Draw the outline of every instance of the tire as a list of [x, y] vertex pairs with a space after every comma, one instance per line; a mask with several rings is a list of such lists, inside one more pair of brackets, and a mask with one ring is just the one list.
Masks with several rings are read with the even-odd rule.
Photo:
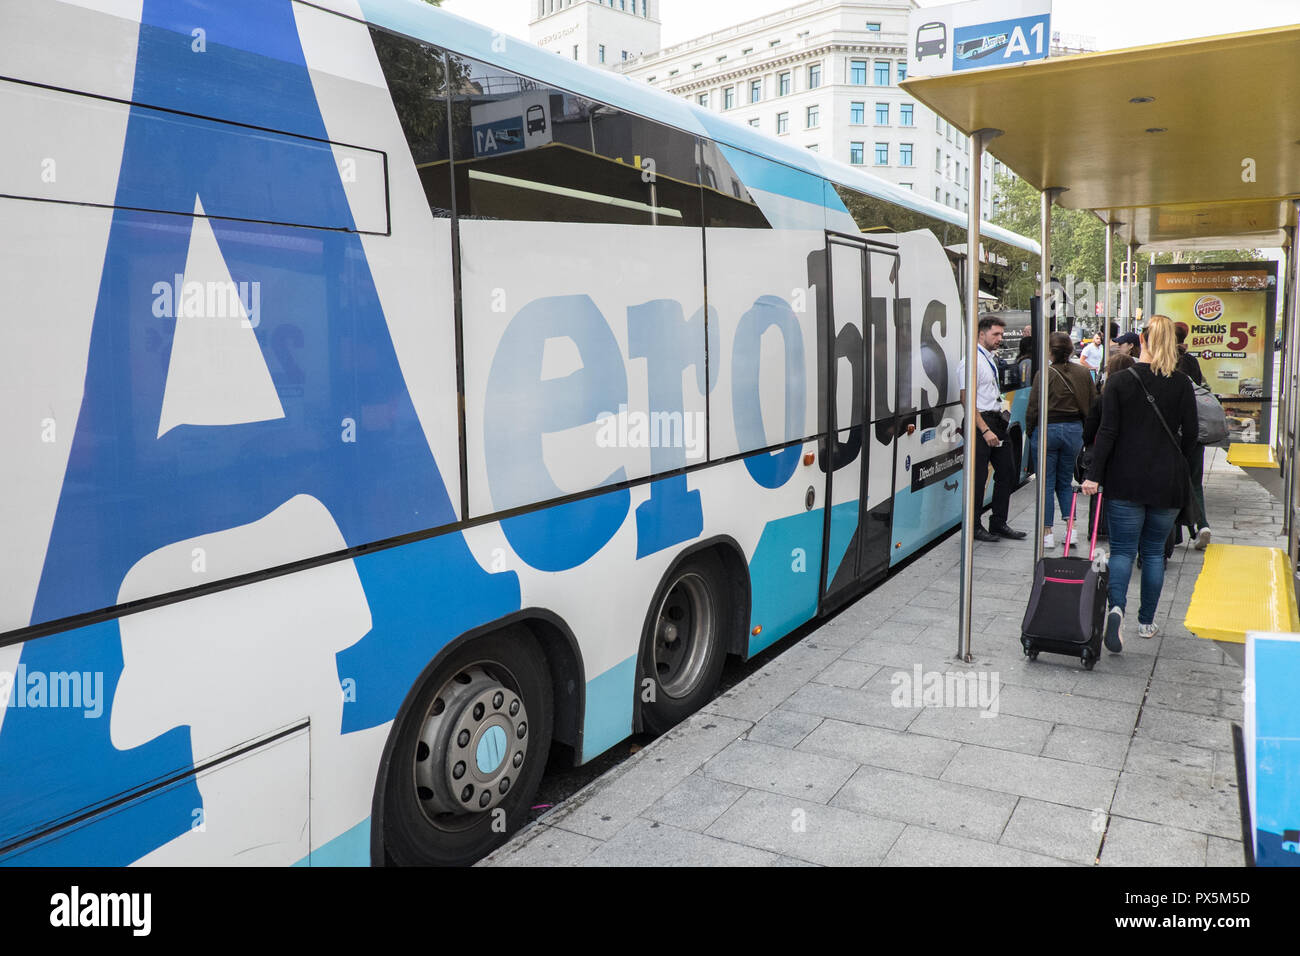
[[643, 729], [654, 734], [662, 734], [710, 701], [719, 681], [726, 658], [726, 622], [730, 619], [723, 598], [727, 594], [725, 573], [717, 556], [703, 553], [681, 563], [665, 579], [650, 610], [642, 642], [641, 669], [637, 685]]
[[388, 860], [397, 865], [469, 865], [496, 848], [527, 822], [529, 810], [545, 769], [552, 733], [552, 687], [546, 658], [527, 629], [518, 626], [466, 642], [451, 652], [422, 683], [396, 726], [385, 778], [383, 842]]

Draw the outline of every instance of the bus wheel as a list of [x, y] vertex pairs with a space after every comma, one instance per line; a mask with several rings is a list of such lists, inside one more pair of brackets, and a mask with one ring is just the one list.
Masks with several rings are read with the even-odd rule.
[[553, 697], [546, 659], [526, 629], [518, 627], [470, 641], [453, 651], [423, 683], [396, 731], [385, 788], [384, 844], [389, 858], [398, 865], [468, 865], [497, 847], [524, 824], [545, 767], [551, 739]]
[[720, 562], [714, 555], [705, 554], [688, 560], [676, 569], [661, 588], [658, 604], [650, 616], [644, 641], [642, 677], [638, 689], [641, 696], [643, 727], [651, 733], [662, 733], [684, 719], [709, 701], [718, 683], [725, 660], [724, 610], [725, 578]]

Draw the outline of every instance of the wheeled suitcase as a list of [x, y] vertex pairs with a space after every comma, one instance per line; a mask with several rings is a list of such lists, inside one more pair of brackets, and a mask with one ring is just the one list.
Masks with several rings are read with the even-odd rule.
[[[1064, 553], [1060, 558], [1044, 558], [1036, 564], [1031, 592], [1023, 621], [1021, 642], [1025, 655], [1035, 661], [1040, 651], [1078, 656], [1087, 670], [1092, 670], [1100, 655], [1107, 601], [1108, 571], [1096, 558], [1097, 521], [1092, 523], [1089, 558], [1069, 557], [1069, 535], [1073, 530], [1079, 489], [1076, 485], [1070, 516]], [[1099, 493], [1097, 511], [1102, 511]]]

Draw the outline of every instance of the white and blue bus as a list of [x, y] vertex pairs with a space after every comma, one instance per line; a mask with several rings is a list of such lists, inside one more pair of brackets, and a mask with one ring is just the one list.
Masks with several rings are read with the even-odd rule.
[[[849, 167], [788, 146], [629, 79], [582, 66], [410, 0], [47, 0], [0, 3], [0, 391], [0, 576], [0, 862], [13, 865], [463, 863], [477, 858], [523, 824], [549, 754], [583, 763], [637, 730], [662, 731], [708, 700], [727, 655], [748, 656], [844, 603], [960, 521], [959, 382], [964, 216]], [[984, 259], [1037, 251], [1035, 243], [986, 226]]]

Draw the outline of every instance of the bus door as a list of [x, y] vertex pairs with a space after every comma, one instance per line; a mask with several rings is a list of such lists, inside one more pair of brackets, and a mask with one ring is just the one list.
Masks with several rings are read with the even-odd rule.
[[828, 437], [820, 454], [827, 481], [821, 587], [823, 612], [834, 608], [888, 569], [891, 528], [893, 459], [892, 437], [882, 445], [873, 438], [873, 419], [894, 422], [892, 392], [887, 378], [894, 349], [888, 339], [893, 327], [890, 314], [896, 297], [897, 254], [890, 248], [857, 237], [827, 232], [827, 335], [822, 338], [829, 353], [824, 359]]

